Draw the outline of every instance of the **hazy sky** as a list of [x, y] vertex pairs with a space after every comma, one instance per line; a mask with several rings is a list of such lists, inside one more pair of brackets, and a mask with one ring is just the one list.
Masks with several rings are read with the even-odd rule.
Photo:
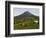
[[16, 16], [17, 16], [25, 12], [26, 11], [28, 11], [33, 14], [37, 16], [39, 16], [39, 8], [13, 8], [13, 15]]

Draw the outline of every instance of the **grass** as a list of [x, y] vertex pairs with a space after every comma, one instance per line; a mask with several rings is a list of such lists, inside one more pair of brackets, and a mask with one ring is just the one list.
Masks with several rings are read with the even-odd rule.
[[[17, 18], [14, 17], [14, 30], [17, 29], [39, 29], [39, 21], [39, 17], [29, 17]], [[38, 22], [38, 23], [34, 22], [36, 19]]]

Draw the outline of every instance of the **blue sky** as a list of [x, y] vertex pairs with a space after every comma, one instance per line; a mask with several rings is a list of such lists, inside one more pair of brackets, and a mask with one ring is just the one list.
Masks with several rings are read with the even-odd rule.
[[28, 11], [33, 14], [37, 16], [39, 16], [39, 8], [13, 8], [13, 15], [16, 16], [17, 16], [25, 12], [26, 11]]

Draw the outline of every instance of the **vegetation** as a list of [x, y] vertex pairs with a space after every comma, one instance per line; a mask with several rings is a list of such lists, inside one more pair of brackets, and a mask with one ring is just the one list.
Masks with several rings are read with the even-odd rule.
[[[33, 16], [31, 17], [18, 17], [20, 18], [14, 17], [14, 30], [17, 29], [39, 29], [39, 17]], [[36, 21], [38, 22], [35, 22]]]
[[17, 29], [39, 29], [39, 17], [34, 15], [27, 11], [22, 14], [18, 16], [14, 16], [14, 30]]

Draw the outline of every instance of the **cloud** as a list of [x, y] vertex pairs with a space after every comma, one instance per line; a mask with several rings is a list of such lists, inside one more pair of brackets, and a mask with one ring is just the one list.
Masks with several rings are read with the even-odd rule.
[[17, 16], [25, 12], [26, 11], [28, 11], [33, 14], [37, 16], [39, 16], [39, 8], [13, 8], [13, 15], [16, 16]]

